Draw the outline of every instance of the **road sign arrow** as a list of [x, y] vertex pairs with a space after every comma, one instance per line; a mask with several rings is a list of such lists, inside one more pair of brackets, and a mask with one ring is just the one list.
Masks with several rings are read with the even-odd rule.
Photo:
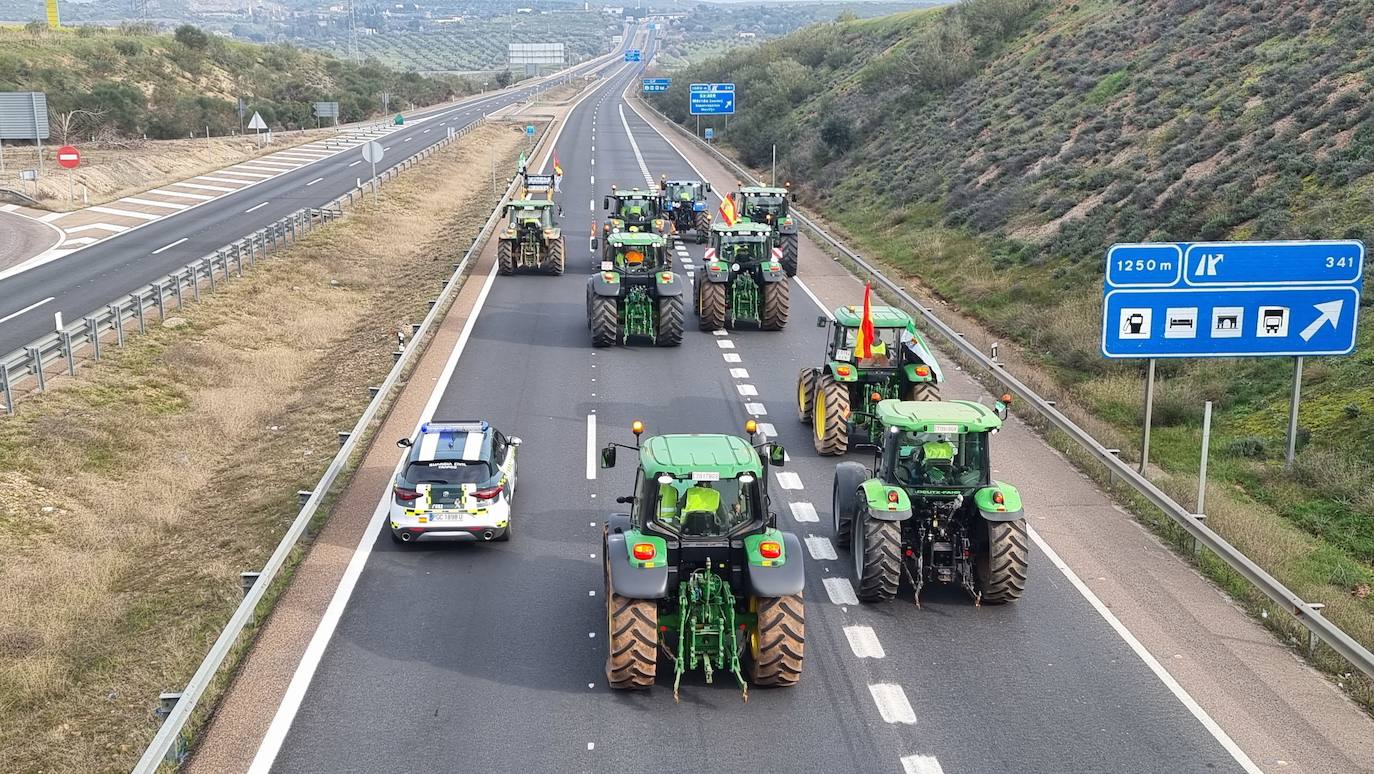
[[1299, 334], [1304, 341], [1309, 341], [1328, 321], [1334, 328], [1338, 327], [1338, 320], [1343, 307], [1343, 300], [1339, 299], [1323, 303], [1315, 304], [1314, 308], [1321, 314]]

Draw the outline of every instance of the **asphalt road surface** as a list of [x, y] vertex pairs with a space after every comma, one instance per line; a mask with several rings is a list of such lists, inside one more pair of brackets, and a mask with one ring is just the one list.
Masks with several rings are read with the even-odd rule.
[[[638, 75], [629, 71], [580, 104], [556, 144], [565, 175], [561, 197], [570, 254], [567, 275], [497, 277], [436, 412], [440, 418], [484, 418], [524, 440], [512, 540], [508, 543], [396, 546], [381, 531], [271, 768], [280, 772], [524, 772], [685, 771], [962, 772], [1236, 772], [1243, 768], [1037, 550], [1026, 596], [1015, 605], [976, 608], [962, 593], [928, 586], [921, 609], [902, 599], [881, 606], [846, 603], [847, 551], [827, 562], [833, 459], [818, 458], [793, 408], [796, 371], [820, 359], [823, 342], [813, 323], [820, 309], [794, 279], [791, 322], [783, 332], [733, 331], [724, 337], [697, 331], [690, 313], [684, 343], [675, 349], [637, 346], [592, 350], [586, 325], [583, 287], [594, 265], [585, 239], [609, 185], [643, 186], [646, 176], [697, 177], [674, 149], [622, 103], [619, 91]], [[753, 689], [746, 704], [728, 678], [709, 686], [689, 675], [675, 705], [669, 679], [647, 693], [616, 693], [606, 687], [600, 524], [633, 479], [633, 454], [612, 471], [587, 470], [589, 417], [595, 416], [595, 447], [611, 440], [631, 443], [630, 420], [644, 419], [650, 432], [735, 432], [762, 406], [792, 458], [771, 490], [781, 526], [808, 540], [805, 674], [795, 689]], [[1029, 432], [1001, 434], [1000, 459], [1046, 453]], [[976, 386], [956, 377], [945, 397], [977, 397]], [[859, 298], [860, 286], [852, 281], [815, 291]], [[677, 267], [700, 266], [702, 246], [690, 245]], [[1007, 478], [1043, 499], [1030, 482]], [[1059, 458], [1035, 463], [1068, 467]]]

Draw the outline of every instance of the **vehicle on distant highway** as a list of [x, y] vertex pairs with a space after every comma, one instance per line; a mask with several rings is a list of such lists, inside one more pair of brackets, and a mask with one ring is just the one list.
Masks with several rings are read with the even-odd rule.
[[733, 201], [742, 218], [757, 223], [765, 223], [772, 228], [774, 235], [773, 243], [782, 249], [781, 264], [789, 277], [796, 275], [798, 268], [799, 233], [797, 221], [790, 215], [790, 204], [796, 195], [790, 191], [790, 183], [785, 187], [744, 186], [740, 188]]
[[565, 266], [565, 240], [555, 220], [555, 213], [559, 208], [552, 200], [523, 199], [508, 202], [505, 206], [506, 226], [498, 235], [498, 266], [500, 274], [509, 275], [519, 271], [534, 271], [558, 275], [563, 274]]
[[402, 438], [396, 443], [409, 452], [394, 482], [389, 512], [390, 535], [395, 542], [406, 543], [433, 540], [508, 541], [511, 533], [512, 500], [516, 482], [516, 453], [522, 439], [505, 435], [485, 421], [431, 421], [422, 425], [415, 438]]
[[706, 194], [711, 192], [711, 183], [697, 180], [667, 180], [665, 175], [659, 185], [664, 193], [675, 236], [680, 240], [685, 232], [694, 230], [697, 244], [707, 243], [712, 220], [708, 209]]

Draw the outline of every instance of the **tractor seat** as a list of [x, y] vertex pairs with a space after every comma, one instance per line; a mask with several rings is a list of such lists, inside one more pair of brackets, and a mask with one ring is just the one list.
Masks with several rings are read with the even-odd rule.
[[722, 534], [720, 515], [714, 511], [691, 511], [684, 514], [681, 531], [684, 536], [713, 536]]

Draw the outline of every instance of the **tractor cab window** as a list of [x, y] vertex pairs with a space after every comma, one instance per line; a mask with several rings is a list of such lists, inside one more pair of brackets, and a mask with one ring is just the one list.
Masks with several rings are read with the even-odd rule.
[[751, 504], [756, 482], [741, 483], [736, 479], [723, 477], [720, 481], [695, 481], [688, 479], [676, 479], [669, 483], [652, 482], [657, 488], [655, 520], [670, 530], [685, 537], [719, 537], [731, 534], [735, 530], [754, 521], [757, 516]]
[[718, 260], [743, 264], [760, 262], [765, 260], [765, 246], [762, 238], [738, 237], [723, 237], [717, 254]]
[[899, 484], [916, 487], [950, 487], [967, 488], [980, 486], [986, 483], [988, 472], [986, 433], [969, 433], [965, 434], [901, 431], [894, 440], [898, 446], [894, 475]]
[[619, 212], [622, 219], [631, 220], [640, 220], [654, 217], [656, 213], [656, 208], [652, 199], [644, 197], [627, 197], [620, 200]]
[[689, 185], [670, 185], [668, 192], [669, 198], [674, 201], [695, 201], [696, 197], [696, 193], [693, 186]]
[[616, 263], [623, 269], [630, 271], [648, 270], [660, 265], [661, 248], [654, 245], [633, 245], [623, 244], [616, 246]]
[[778, 218], [786, 215], [787, 208], [786, 197], [779, 195], [750, 195], [745, 198], [744, 209], [746, 214], [752, 221], [763, 222], [767, 216]]
[[528, 208], [511, 208], [511, 223], [517, 225], [523, 225], [528, 223], [537, 225], [542, 228], [551, 226], [549, 208], [526, 207]]
[[848, 358], [839, 358], [837, 352], [837, 359], [851, 359], [861, 368], [876, 368], [893, 367], [897, 363], [901, 344], [910, 335], [904, 328], [875, 328], [875, 338], [870, 358], [858, 358], [854, 350], [858, 334], [858, 328], [841, 328], [839, 349], [850, 354]]

